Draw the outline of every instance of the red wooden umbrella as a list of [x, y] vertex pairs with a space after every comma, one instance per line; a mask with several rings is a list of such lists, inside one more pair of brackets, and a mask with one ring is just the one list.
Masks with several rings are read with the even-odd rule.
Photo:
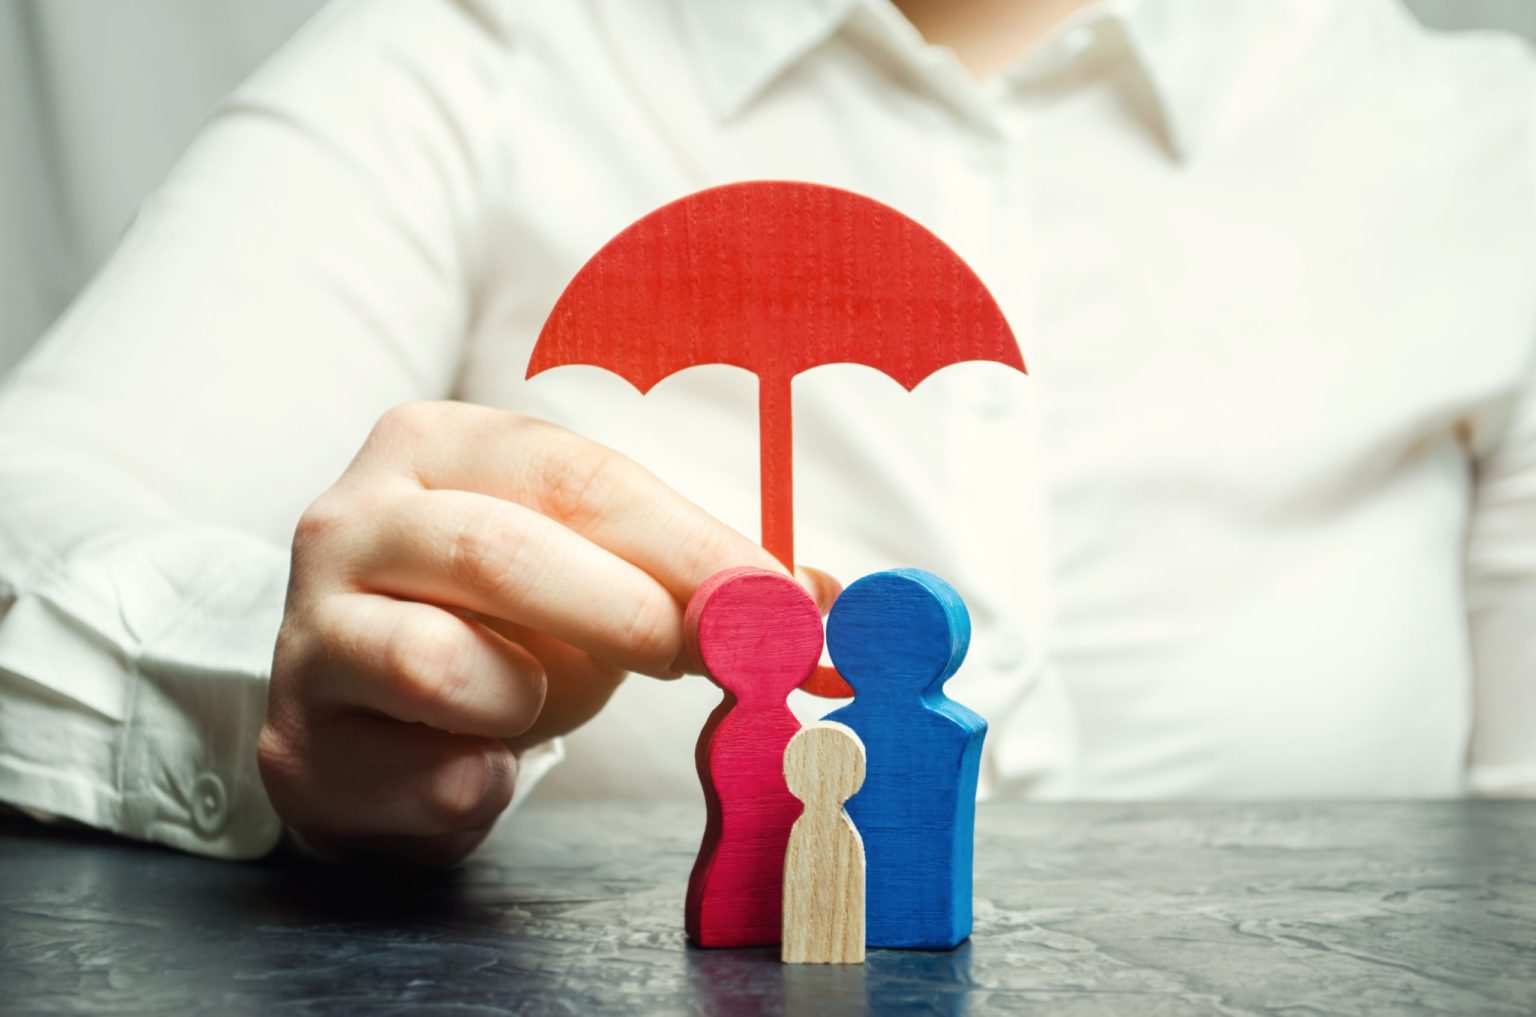
[[[858, 363], [881, 370], [909, 390], [945, 365], [987, 359], [1024, 372], [1022, 356], [998, 305], [972, 270], [936, 236], [900, 212], [853, 192], [809, 183], [756, 180], [706, 189], [663, 206], [620, 232], [583, 266], [558, 299], [534, 347], [526, 377], [566, 364], [592, 365], [617, 373], [644, 393], [664, 378], [695, 365], [728, 363], [759, 376], [762, 545], [788, 568], [793, 568], [791, 379], [802, 371], [828, 363]], [[845, 696], [852, 692], [834, 670], [823, 666], [801, 687], [818, 695]]]

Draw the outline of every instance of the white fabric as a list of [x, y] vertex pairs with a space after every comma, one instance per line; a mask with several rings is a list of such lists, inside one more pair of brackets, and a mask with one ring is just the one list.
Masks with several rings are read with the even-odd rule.
[[[854, 188], [915, 216], [957, 249], [991, 286], [1021, 339], [1031, 378], [986, 365], [952, 367], [910, 393], [860, 367], [823, 367], [796, 382], [797, 540], [802, 559], [850, 580], [875, 569], [918, 564], [954, 582], [976, 621], [971, 656], [949, 691], [990, 719], [984, 790], [1055, 797], [1418, 796], [1536, 791], [1536, 293], [1536, 74], [1528, 51], [1499, 36], [1434, 37], [1382, 0], [1115, 0], [1092, 7], [1011, 71], [981, 86], [877, 0], [674, 1], [668, 4], [378, 1], [333, 6], [237, 94], [151, 201], [113, 261], [0, 394], [0, 798], [196, 851], [259, 854], [278, 836], [252, 761], [294, 520], [339, 473], [378, 414], [396, 401], [450, 395], [552, 418], [631, 454], [732, 525], [756, 534], [755, 386], [740, 371], [700, 367], [642, 396], [596, 369], [570, 368], [522, 381], [531, 342], [561, 287], [603, 240], [650, 208], [703, 186], [741, 178], [803, 178]], [[540, 794], [696, 798], [691, 741], [717, 694], [701, 678], [668, 684], [632, 679], [569, 747]]]
[[321, 5], [321, 0], [150, 0], [102, 3], [98, 0], [7, 0], [0, 4], [0, 369], [11, 366], [57, 316], [119, 241], [138, 201], [160, 181], [220, 100]]

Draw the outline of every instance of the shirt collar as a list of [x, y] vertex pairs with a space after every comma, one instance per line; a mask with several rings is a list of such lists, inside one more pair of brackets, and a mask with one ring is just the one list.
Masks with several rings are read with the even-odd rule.
[[1172, 154], [1187, 159], [1209, 136], [1225, 100], [1231, 96], [1238, 75], [1252, 59], [1252, 43], [1282, 27], [1279, 23], [1260, 24], [1267, 6], [1271, 15], [1286, 5], [1251, 3], [1229, 0], [1107, 0], [1101, 5], [1105, 16], [1124, 30], [1125, 40], [1154, 101], [1153, 106]]
[[682, 11], [690, 45], [716, 112], [724, 119], [735, 116], [784, 71], [836, 33], [859, 0], [683, 0]]
[[[1075, 15], [1054, 37], [1059, 40], [1074, 28], [1092, 26], [1120, 30], [1153, 101], [1152, 110], [1173, 154], [1186, 158], [1209, 130], [1228, 82], [1244, 61], [1243, 44], [1254, 36], [1255, 5], [1234, 0], [1101, 0]], [[837, 33], [859, 4], [888, 5], [889, 0], [683, 0], [683, 12], [689, 43], [715, 111], [723, 120], [737, 115], [785, 71]]]

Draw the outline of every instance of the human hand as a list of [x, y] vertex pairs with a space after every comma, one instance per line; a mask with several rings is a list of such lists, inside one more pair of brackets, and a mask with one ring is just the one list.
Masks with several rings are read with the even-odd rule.
[[[277, 814], [321, 856], [429, 864], [455, 863], [480, 842], [511, 799], [520, 750], [574, 729], [601, 709], [628, 670], [668, 679], [695, 668], [685, 657], [683, 610], [695, 587], [724, 567], [747, 565], [784, 571], [761, 547], [694, 506], [630, 459], [546, 422], [465, 403], [410, 403], [385, 413], [342, 478], [308, 507], [295, 532], [288, 597], [275, 651], [267, 720], [257, 745], [261, 775]], [[825, 610], [837, 593], [836, 582], [815, 570], [801, 570], [799, 578]]]

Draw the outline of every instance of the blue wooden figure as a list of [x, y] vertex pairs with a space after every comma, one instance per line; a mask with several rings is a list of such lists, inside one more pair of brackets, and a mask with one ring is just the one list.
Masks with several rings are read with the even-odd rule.
[[867, 750], [867, 779], [846, 807], [863, 840], [866, 858], [866, 934], [869, 947], [949, 949], [968, 938], [972, 927], [972, 873], [975, 796], [986, 722], [977, 714], [944, 695], [943, 686], [963, 662], [970, 639], [970, 617], [956, 590], [937, 576], [919, 569], [901, 569], [868, 575], [845, 589], [832, 608], [827, 622], [827, 645], [834, 664], [855, 691], [855, 701], [825, 718], [845, 724], [861, 737]]

